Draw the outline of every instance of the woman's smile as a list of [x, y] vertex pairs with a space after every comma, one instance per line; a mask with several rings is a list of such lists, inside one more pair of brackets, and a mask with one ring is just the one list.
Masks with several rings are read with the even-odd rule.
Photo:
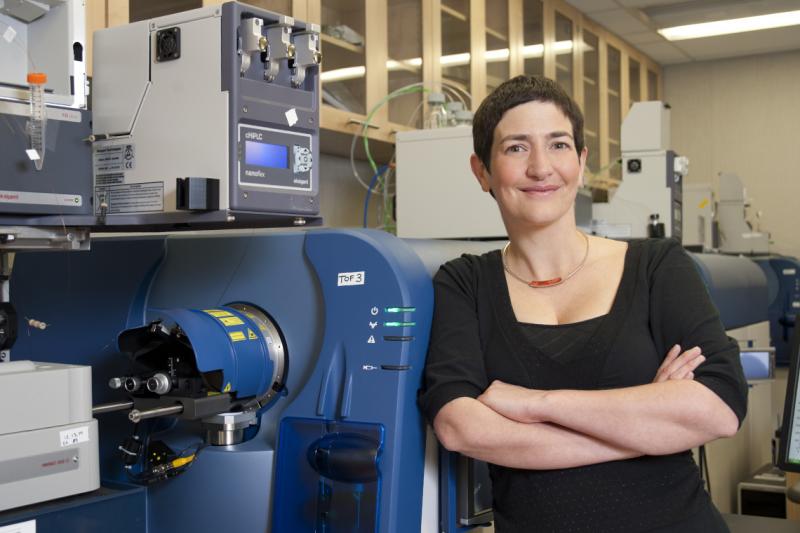
[[532, 185], [530, 186], [520, 187], [519, 190], [529, 197], [538, 198], [546, 198], [551, 196], [555, 193], [561, 189], [561, 186], [555, 185]]

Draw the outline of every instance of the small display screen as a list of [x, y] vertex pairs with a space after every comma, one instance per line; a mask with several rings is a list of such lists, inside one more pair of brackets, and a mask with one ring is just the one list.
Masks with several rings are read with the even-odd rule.
[[252, 141], [245, 141], [245, 164], [250, 165], [272, 168], [288, 169], [289, 165], [288, 154], [288, 146], [282, 145], [270, 144]]
[[770, 379], [774, 377], [774, 348], [760, 349], [752, 348], [750, 349], [742, 349], [740, 352], [740, 358], [746, 379]]

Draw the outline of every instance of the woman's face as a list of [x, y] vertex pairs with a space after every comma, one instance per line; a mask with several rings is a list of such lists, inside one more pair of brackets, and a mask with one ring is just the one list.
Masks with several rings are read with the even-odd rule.
[[533, 101], [508, 109], [495, 128], [491, 156], [491, 172], [487, 171], [475, 154], [472, 159], [472, 168], [484, 190], [493, 192], [506, 225], [546, 226], [567, 216], [573, 216], [573, 208], [577, 190], [581, 183], [587, 152], [585, 147], [580, 155], [576, 152], [571, 122], [553, 103]]

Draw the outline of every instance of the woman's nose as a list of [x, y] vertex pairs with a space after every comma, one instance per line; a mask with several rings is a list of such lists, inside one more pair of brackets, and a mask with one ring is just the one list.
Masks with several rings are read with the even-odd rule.
[[527, 175], [532, 178], [537, 179], [545, 179], [554, 171], [549, 157], [545, 150], [535, 148], [530, 151], [528, 159]]

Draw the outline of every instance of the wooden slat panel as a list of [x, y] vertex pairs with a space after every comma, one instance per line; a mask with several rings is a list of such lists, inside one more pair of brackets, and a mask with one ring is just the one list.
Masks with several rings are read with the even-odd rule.
[[522, 0], [509, 0], [509, 48], [510, 52], [509, 61], [509, 72], [511, 78], [524, 73], [524, 60], [522, 50], [524, 43], [524, 34], [523, 5]]
[[[366, 53], [366, 109], [368, 113], [375, 106], [388, 94], [388, 72], [386, 65], [388, 58], [388, 7], [387, 0], [365, 0], [366, 35], [365, 39]], [[388, 123], [388, 106], [384, 105], [379, 108], [370, 120], [375, 123]]]
[[106, 4], [105, 0], [87, 0], [85, 5], [86, 27], [85, 46], [86, 44], [85, 57], [86, 73], [88, 77], [92, 75], [92, 63], [93, 35], [94, 31], [105, 28], [106, 26]]
[[308, 4], [307, 0], [292, 0], [292, 16], [302, 21], [308, 21]]
[[609, 163], [610, 156], [608, 138], [609, 140], [609, 119], [608, 96], [608, 59], [607, 55], [608, 49], [605, 40], [599, 38], [599, 46], [598, 55], [599, 63], [598, 67], [599, 89], [599, 145], [600, 147], [599, 160], [600, 169], [606, 167]]
[[639, 78], [640, 78], [639, 82], [640, 92], [639, 97], [639, 101], [648, 101], [647, 82], [647, 69], [640, 60]]
[[583, 108], [584, 99], [583, 96], [583, 56], [581, 44], [582, 42], [582, 32], [579, 26], [579, 19], [572, 18], [572, 30], [573, 52], [572, 51], [573, 65], [572, 76], [574, 100]]
[[630, 104], [630, 75], [629, 68], [630, 66], [628, 53], [623, 49], [620, 54], [620, 116], [622, 121], [627, 114]]
[[543, 59], [544, 65], [544, 76], [556, 80], [556, 64], [554, 47], [555, 37], [555, 12], [553, 0], [543, 0], [543, 33], [544, 55]]
[[424, 86], [435, 92], [441, 92], [441, 78], [442, 80], [440, 59], [442, 54], [442, 48], [441, 41], [442, 37], [441, 26], [441, 0], [423, 0], [423, 33], [424, 37], [423, 44], [423, 78]]
[[485, 32], [486, 24], [486, 19], [485, 12], [486, 6], [484, 0], [470, 0], [470, 52], [471, 56], [470, 65], [470, 92], [472, 96], [471, 103], [472, 112], [475, 112], [486, 95], [487, 73], [487, 64], [485, 59], [486, 43], [486, 36]]
[[304, 21], [319, 24], [321, 25], [322, 19], [321, 0], [306, 0], [306, 11]]
[[129, 20], [130, 5], [128, 0], [107, 0], [106, 15], [106, 27], [112, 27], [127, 24]]

